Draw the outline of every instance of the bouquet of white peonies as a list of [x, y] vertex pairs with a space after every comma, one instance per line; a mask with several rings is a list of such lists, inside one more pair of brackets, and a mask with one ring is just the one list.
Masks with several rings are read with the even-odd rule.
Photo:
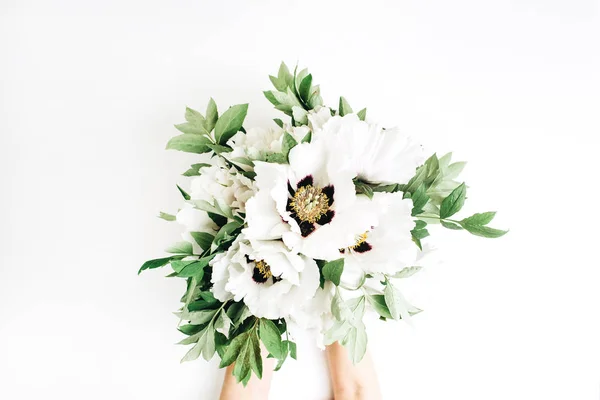
[[291, 119], [288, 123], [276, 118], [273, 127], [244, 129], [243, 124], [249, 105], [234, 105], [220, 115], [214, 100], [210, 99], [205, 115], [187, 107], [184, 123], [174, 126], [182, 133], [169, 141], [166, 148], [199, 154], [199, 161], [182, 174], [192, 178], [189, 189], [178, 188], [185, 201], [176, 215], [161, 213], [159, 217], [184, 225], [183, 240], [167, 249], [170, 256], [145, 262], [140, 271], [171, 265], [173, 272], [168, 276], [186, 279], [187, 285], [178, 314], [181, 332], [187, 336], [180, 344], [193, 345], [181, 361], [193, 360], [201, 356], [208, 361], [217, 353], [223, 367], [236, 363], [232, 373], [245, 385], [253, 374], [262, 377], [261, 344], [278, 361], [277, 370], [289, 356], [296, 358], [295, 332], [302, 330], [313, 332], [319, 347], [338, 341], [347, 348], [354, 363], [360, 361], [366, 350], [367, 336], [363, 318], [368, 309], [384, 319], [405, 320], [422, 311], [409, 303], [397, 288], [396, 280], [408, 278], [420, 270], [422, 257], [430, 250], [422, 242], [429, 234], [427, 227], [431, 224], [495, 239], [507, 232], [489, 227], [495, 212], [480, 213], [461, 219], [454, 217], [463, 207], [467, 187], [457, 179], [465, 163], [451, 161], [451, 155], [425, 157], [421, 146], [397, 128], [386, 128], [366, 118], [366, 108], [355, 113], [342, 96], [337, 110], [324, 105], [318, 87], [306, 69], [292, 74], [283, 62], [277, 76], [269, 76], [276, 90], [265, 91], [266, 98]]

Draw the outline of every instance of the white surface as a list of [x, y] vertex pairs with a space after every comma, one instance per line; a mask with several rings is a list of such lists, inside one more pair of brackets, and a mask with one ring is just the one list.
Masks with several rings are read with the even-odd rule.
[[[471, 187], [465, 213], [498, 209], [496, 227], [511, 228], [509, 236], [493, 241], [432, 228], [446, 263], [423, 272], [404, 285], [412, 301], [426, 311], [414, 319], [414, 328], [398, 325], [371, 325], [370, 346], [378, 363], [385, 399], [598, 399], [600, 395], [600, 263], [598, 259], [598, 144], [600, 97], [600, 22], [598, 1], [575, 0], [326, 2], [322, 1], [151, 2], [106, 0], [101, 2], [3, 0], [0, 4], [0, 269], [0, 399], [214, 399], [222, 376], [214, 363], [178, 363], [185, 350], [172, 344], [180, 338], [173, 315], [182, 287], [159, 271], [136, 276], [139, 265], [179, 238], [178, 228], [154, 217], [159, 210], [175, 211], [180, 201], [173, 182], [195, 157], [162, 150], [187, 105], [203, 109], [212, 95], [222, 109], [231, 104], [251, 102], [247, 126], [266, 123], [278, 114], [262, 96], [281, 59], [309, 67], [330, 105], [344, 94], [356, 109], [368, 106], [370, 115], [406, 129], [434, 151], [454, 150], [456, 158], [470, 161], [464, 178]], [[305, 345], [300, 348], [301, 361], [291, 362], [276, 376], [271, 399], [325, 399], [328, 392], [327, 373], [320, 354]]]

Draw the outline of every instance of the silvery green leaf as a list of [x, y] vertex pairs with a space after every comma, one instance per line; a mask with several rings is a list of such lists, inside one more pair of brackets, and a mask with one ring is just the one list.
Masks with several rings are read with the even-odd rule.
[[337, 341], [341, 341], [348, 334], [349, 330], [353, 328], [349, 322], [345, 321], [335, 321], [331, 328], [325, 333], [325, 345], [329, 345]]
[[186, 354], [182, 359], [181, 362], [192, 361], [197, 359], [200, 355], [202, 351], [202, 347], [200, 343], [198, 341]]
[[221, 311], [214, 324], [215, 328], [216, 331], [224, 335], [224, 336], [228, 338], [229, 336], [229, 332], [231, 325], [232, 322], [226, 312], [222, 311]]
[[463, 207], [466, 196], [466, 185], [463, 183], [450, 193], [450, 195], [444, 199], [441, 205], [440, 210], [440, 218], [445, 219], [450, 217], [458, 212]]
[[500, 230], [491, 228], [486, 226], [474, 225], [462, 223], [461, 224], [465, 230], [474, 235], [483, 237], [488, 238], [498, 238], [505, 235], [509, 231]]
[[346, 321], [352, 319], [352, 312], [341, 296], [338, 288], [336, 287], [335, 293], [332, 302], [331, 309], [333, 316], [339, 321]]
[[320, 106], [323, 106], [323, 100], [321, 96], [320, 95], [320, 86], [316, 85], [311, 88], [311, 93], [310, 97], [308, 101], [308, 105], [310, 109], [313, 109]]
[[450, 164], [452, 156], [452, 152], [450, 152], [446, 154], [439, 158], [439, 166], [441, 170], [443, 170], [447, 168]]
[[209, 138], [205, 136], [194, 134], [188, 133], [171, 138], [167, 144], [166, 149], [171, 149], [186, 152], [199, 154], [208, 152], [210, 149], [207, 145], [212, 144]]
[[362, 319], [364, 315], [365, 311], [365, 304], [366, 306], [365, 296], [361, 296], [356, 298], [349, 300], [347, 304], [353, 315], [353, 318], [351, 322], [353, 326], [357, 326], [362, 324]]
[[274, 105], [277, 106], [281, 104], [281, 103], [275, 95], [277, 93], [281, 93], [277, 91], [264, 91], [263, 93], [265, 97], [270, 102]]
[[292, 115], [294, 119], [295, 123], [296, 126], [307, 125], [308, 123], [308, 116], [307, 112], [304, 108], [296, 106], [292, 106]]
[[203, 135], [207, 134], [206, 130], [203, 126], [199, 125], [195, 125], [191, 123], [187, 122], [183, 123], [174, 125], [176, 129], [185, 134]]
[[241, 104], [239, 105], [235, 105], [231, 107], [220, 116], [215, 125], [214, 131], [215, 133], [215, 139], [217, 143], [223, 145], [227, 143], [227, 141], [241, 129], [248, 110], [248, 104]]
[[406, 267], [392, 276], [390, 277], [393, 278], [407, 278], [415, 274], [421, 270], [423, 268], [420, 266], [409, 266], [411, 267]]
[[444, 227], [448, 229], [455, 230], [462, 230], [463, 228], [459, 225], [452, 222], [447, 221], [443, 220], [440, 220], [441, 225]]
[[477, 213], [473, 215], [470, 217], [466, 218], [461, 221], [462, 224], [475, 225], [486, 225], [492, 221], [495, 216], [496, 212], [486, 212], [482, 213]]
[[366, 353], [367, 341], [368, 341], [366, 331], [364, 324], [358, 327], [352, 327], [342, 341], [342, 345], [346, 348], [352, 361], [354, 365], [358, 364], [362, 359]]
[[218, 119], [218, 112], [216, 103], [213, 98], [210, 98], [209, 102], [207, 106], [206, 115], [205, 125], [206, 129], [209, 133], [213, 130]]
[[286, 89], [287, 85], [288, 84], [284, 81], [286, 80], [279, 80], [278, 78], [271, 75], [270, 74], [269, 78], [275, 88], [279, 91], [283, 91]]
[[184, 254], [189, 255], [193, 254], [193, 248], [191, 243], [184, 241], [182, 241], [174, 244], [166, 249], [165, 251], [172, 254]]
[[456, 179], [462, 171], [466, 165], [466, 162], [457, 162], [448, 166], [447, 171], [446, 178], [449, 179]]
[[239, 164], [246, 165], [252, 167], [254, 166], [254, 162], [248, 158], [244, 157], [236, 157], [231, 159], [231, 161]]
[[365, 121], [366, 117], [366, 114], [367, 110], [368, 109], [364, 108], [358, 112], [357, 115], [361, 121]]
[[385, 287], [384, 292], [384, 296], [386, 304], [387, 305], [393, 320], [399, 320], [400, 318], [408, 320], [410, 316], [408, 312], [408, 303], [400, 291], [396, 288], [388, 281]]
[[212, 144], [207, 144], [207, 146], [217, 154], [228, 153], [233, 151], [233, 149], [231, 147], [227, 146]]
[[158, 217], [167, 221], [175, 221], [176, 219], [177, 218], [173, 215], [167, 213], [161, 212], [159, 212], [159, 216]]
[[344, 116], [348, 114], [351, 114], [353, 111], [346, 99], [344, 97], [340, 97], [339, 104], [339, 112], [340, 116]]
[[272, 163], [287, 164], [288, 161], [287, 156], [281, 153], [273, 153], [267, 155], [266, 160], [267, 162]]
[[199, 112], [188, 107], [186, 107], [185, 118], [187, 122], [195, 126], [199, 126], [203, 128], [206, 133], [205, 122], [206, 122], [204, 116]]
[[287, 66], [284, 62], [282, 62], [279, 69], [278, 73], [278, 77], [279, 81], [282, 81], [286, 83], [286, 87], [289, 86], [293, 85], [293, 77], [289, 70]]
[[298, 143], [297, 142], [292, 135], [291, 135], [286, 131], [283, 136], [282, 141], [282, 147], [281, 154], [285, 155], [287, 157], [291, 149], [295, 147]]
[[197, 325], [201, 325], [206, 323], [210, 321], [214, 317], [217, 310], [202, 310], [200, 311], [188, 312], [184, 312], [182, 316], [182, 320], [189, 320], [190, 324]]

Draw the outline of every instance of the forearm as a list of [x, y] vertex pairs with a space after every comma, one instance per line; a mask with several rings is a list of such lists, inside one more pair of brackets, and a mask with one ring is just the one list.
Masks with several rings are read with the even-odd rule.
[[224, 381], [221, 393], [220, 400], [263, 400], [267, 399], [271, 383], [271, 381], [275, 364], [275, 359], [265, 357], [263, 360], [263, 371], [262, 380], [253, 375], [245, 387], [240, 383], [238, 383], [232, 373], [235, 363], [226, 368]]
[[381, 395], [374, 365], [369, 353], [367, 353], [359, 364], [353, 365], [346, 350], [337, 342], [329, 346], [326, 350], [332, 384], [335, 400], [381, 400]]

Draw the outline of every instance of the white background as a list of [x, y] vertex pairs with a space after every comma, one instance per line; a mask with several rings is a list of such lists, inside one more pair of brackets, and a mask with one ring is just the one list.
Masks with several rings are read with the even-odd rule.
[[[600, 399], [600, 298], [598, 154], [600, 95], [600, 3], [582, 0], [294, 1], [167, 2], [106, 0], [99, 2], [2, 0], [0, 14], [0, 399], [216, 399], [222, 376], [215, 362], [178, 364], [186, 349], [172, 344], [180, 339], [173, 314], [183, 289], [181, 282], [162, 278], [168, 271], [154, 271], [137, 277], [137, 268], [146, 259], [162, 256], [162, 249], [180, 238], [178, 228], [154, 217], [159, 210], [174, 212], [181, 203], [174, 182], [195, 157], [162, 149], [176, 131], [171, 124], [182, 122], [185, 104], [202, 110], [212, 95], [222, 110], [232, 104], [251, 103], [246, 127], [267, 123], [278, 114], [262, 96], [281, 60], [309, 67], [327, 102], [335, 106], [338, 95], [345, 95], [356, 110], [368, 105], [370, 116], [410, 132], [433, 152], [454, 151], [456, 159], [470, 161], [463, 177], [471, 188], [464, 214], [498, 209], [496, 227], [512, 229], [503, 239], [487, 240], [458, 232], [431, 229], [445, 263], [416, 275], [404, 288], [411, 301], [426, 311], [414, 319], [414, 327], [379, 323], [370, 324], [370, 348], [376, 359], [385, 399]], [[327, 399], [329, 378], [320, 353], [301, 340], [299, 362], [289, 362], [275, 378], [271, 399]]]

